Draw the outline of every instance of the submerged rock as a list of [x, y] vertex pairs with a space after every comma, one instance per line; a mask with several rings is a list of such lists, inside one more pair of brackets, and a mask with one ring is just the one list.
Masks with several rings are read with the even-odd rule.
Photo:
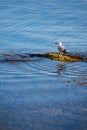
[[83, 56], [75, 55], [67, 53], [58, 53], [50, 52], [45, 54], [44, 55], [44, 56], [50, 59], [55, 60], [66, 62], [72, 62], [79, 61], [83, 61], [87, 60], [87, 58]]
[[20, 54], [13, 53], [15, 54], [11, 53], [13, 54], [9, 53], [7, 53], [6, 55], [6, 53], [1, 56], [4, 57], [0, 59], [0, 61], [13, 61], [17, 62], [20, 61], [18, 62], [28, 61], [32, 61], [35, 57], [39, 58], [37, 57], [43, 57], [48, 58], [52, 60], [54, 60], [66, 62], [70, 62], [83, 61], [87, 61], [87, 56], [85, 55], [81, 55], [81, 53], [63, 53], [51, 52], [47, 52], [49, 53], [37, 54], [32, 53], [34, 54], [30, 53], [31, 54], [26, 53]]

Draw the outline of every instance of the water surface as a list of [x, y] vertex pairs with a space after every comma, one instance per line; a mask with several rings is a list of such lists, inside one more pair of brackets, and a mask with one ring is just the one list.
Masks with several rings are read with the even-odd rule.
[[[59, 130], [87, 130], [87, 62], [81, 62], [67, 63], [58, 61], [50, 60], [46, 58], [40, 58], [33, 58], [27, 62], [0, 62], [0, 129], [5, 130]], [[4, 0], [0, 2], [0, 58], [4, 59], [3, 58], [3, 54], [8, 53], [36, 53], [53, 52], [57, 51], [57, 46], [53, 43], [57, 41], [62, 41], [66, 47], [69, 51], [85, 52], [87, 51], [87, 0], [65, 0], [67, 1], [59, 0], [46, 0], [42, 1], [36, 0], [10, 0], [8, 1]]]

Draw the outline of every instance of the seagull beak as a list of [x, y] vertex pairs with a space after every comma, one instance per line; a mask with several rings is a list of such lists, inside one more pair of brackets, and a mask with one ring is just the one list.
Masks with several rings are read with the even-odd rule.
[[54, 44], [58, 44], [56, 41]]

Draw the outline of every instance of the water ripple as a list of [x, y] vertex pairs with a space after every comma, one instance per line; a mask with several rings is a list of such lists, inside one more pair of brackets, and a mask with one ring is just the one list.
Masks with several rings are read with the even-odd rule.
[[78, 84], [83, 85], [84, 82], [86, 85], [87, 77], [86, 79], [87, 75], [87, 72], [86, 74], [87, 70], [86, 64], [85, 62], [65, 63], [61, 62], [47, 59], [48, 58], [37, 58], [35, 59], [31, 58], [31, 60], [26, 62], [10, 62], [0, 63], [0, 80], [4, 82], [8, 81], [12, 82], [13, 80], [13, 82], [25, 80], [23, 81], [30, 81], [32, 78], [32, 82], [36, 79], [34, 78], [38, 79], [39, 77], [39, 81], [41, 79], [47, 80], [45, 79], [49, 77], [51, 80], [51, 76], [54, 80], [55, 79], [59, 81], [59, 79], [60, 79], [65, 82], [69, 83], [73, 83], [75, 80], [76, 84], [78, 81]]

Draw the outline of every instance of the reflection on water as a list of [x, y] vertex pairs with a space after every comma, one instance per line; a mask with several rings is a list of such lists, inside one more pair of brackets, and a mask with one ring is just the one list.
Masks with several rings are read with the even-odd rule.
[[[10, 0], [8, 1], [4, 0], [0, 2], [0, 63], [0, 129], [5, 130], [60, 130], [86, 130], [87, 128], [87, 80], [87, 62], [66, 63], [47, 59], [48, 58], [28, 57], [24, 53], [38, 53], [53, 52], [57, 51], [57, 49], [53, 42], [58, 41], [62, 41], [69, 52], [73, 53], [76, 52], [86, 52], [87, 50], [87, 0], [72, 0], [74, 1], [66, 0], [67, 1], [59, 0], [46, 0], [42, 1], [38, 0]], [[23, 59], [23, 61], [15, 62], [16, 54], [19, 54], [16, 61], [19, 61], [20, 57]], [[19, 55], [23, 53], [22, 57]], [[12, 59], [10, 62], [10, 58]]]
[[61, 63], [61, 64], [58, 65], [58, 75], [62, 76], [62, 74], [65, 70], [66, 69], [66, 65]]

